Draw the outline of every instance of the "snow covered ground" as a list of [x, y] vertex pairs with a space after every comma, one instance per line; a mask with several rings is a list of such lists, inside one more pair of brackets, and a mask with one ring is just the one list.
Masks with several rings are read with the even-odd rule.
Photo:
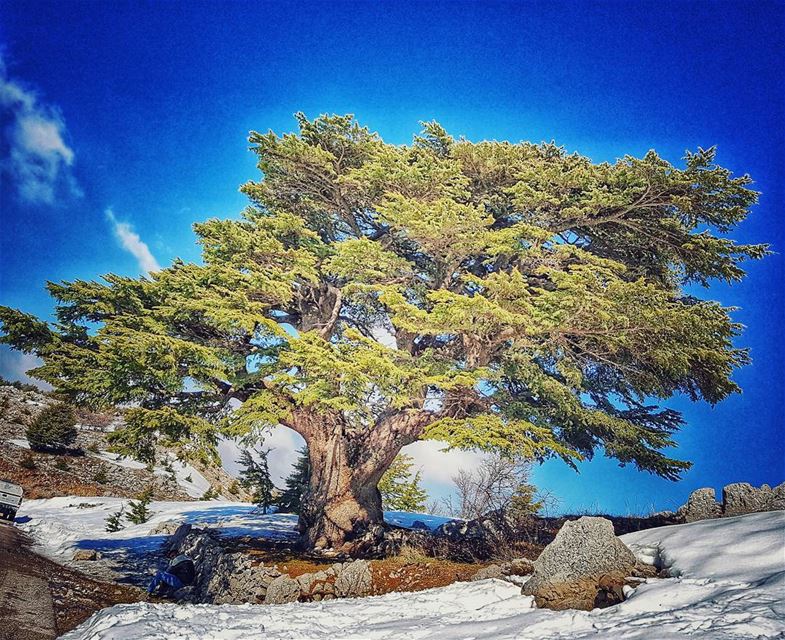
[[[178, 459], [173, 455], [169, 454], [163, 462], [173, 471], [176, 482], [190, 497], [199, 498], [212, 486], [209, 481], [191, 465]], [[108, 451], [101, 451], [94, 454], [88, 454], [115, 465], [133, 469], [144, 469], [147, 465], [131, 458], [122, 456]], [[153, 471], [156, 475], [165, 476], [169, 474], [168, 470], [159, 464]]]
[[[86, 498], [74, 497], [57, 497], [48, 499], [24, 501], [17, 515], [17, 525], [30, 534], [36, 542], [41, 553], [59, 562], [68, 561], [76, 549], [94, 549], [106, 556], [118, 556], [124, 554], [145, 554], [157, 550], [167, 534], [155, 532], [165, 523], [190, 523], [197, 527], [209, 527], [228, 537], [251, 536], [277, 540], [294, 540], [297, 536], [296, 528], [297, 516], [290, 514], [261, 514], [252, 504], [222, 501], [175, 502], [152, 502], [149, 507], [153, 515], [146, 523], [134, 525], [126, 521], [124, 529], [110, 533], [105, 531], [107, 517], [129, 503], [128, 499], [105, 497]], [[449, 519], [429, 515], [398, 512], [386, 512], [387, 521], [396, 525], [410, 527], [418, 520], [433, 529]]]
[[75, 549], [95, 549], [105, 555], [136, 554], [157, 550], [168, 534], [155, 532], [165, 523], [190, 523], [198, 527], [210, 527], [227, 536], [236, 537], [248, 535], [283, 540], [296, 538], [297, 516], [289, 514], [260, 514], [252, 504], [220, 501], [174, 502], [152, 502], [149, 507], [153, 515], [146, 523], [135, 525], [125, 521], [125, 528], [111, 533], [105, 531], [107, 517], [129, 503], [127, 499], [106, 497], [84, 498], [76, 496], [24, 501], [17, 515], [17, 525], [32, 536], [39, 552], [57, 561], [69, 560]]
[[[360, 640], [481, 639], [552, 639], [613, 638], [660, 640], [689, 637], [710, 640], [762, 638], [785, 638], [785, 512], [772, 512], [647, 530], [622, 537], [640, 558], [668, 566], [675, 578], [650, 580], [636, 589], [625, 603], [604, 610], [555, 612], [533, 608], [533, 599], [521, 596], [519, 588], [498, 580], [463, 583], [416, 593], [395, 593], [369, 598], [274, 606], [254, 605], [165, 605], [141, 603], [104, 609], [64, 638], [71, 640], [199, 639], [234, 640], [261, 638], [300, 640]], [[171, 519], [218, 527], [225, 535], [261, 535], [284, 538], [294, 535], [295, 516], [281, 514], [259, 515], [248, 504], [219, 502], [177, 503], [152, 503], [153, 519], [109, 535], [102, 530], [105, 517], [123, 501], [116, 499], [55, 498], [26, 503], [20, 513], [20, 526], [30, 532], [47, 555], [66, 560], [74, 548], [96, 548], [102, 550], [152, 550], [164, 537], [150, 533], [160, 524]], [[418, 519], [433, 527], [444, 520], [415, 514], [390, 513], [389, 518], [408, 525]], [[80, 501], [94, 505], [79, 508]]]

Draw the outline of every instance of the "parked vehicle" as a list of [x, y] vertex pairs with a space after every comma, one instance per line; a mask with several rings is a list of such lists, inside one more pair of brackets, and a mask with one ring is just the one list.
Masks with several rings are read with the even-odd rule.
[[6, 519], [13, 522], [16, 516], [17, 511], [22, 501], [23, 490], [21, 486], [15, 484], [4, 480], [0, 480], [0, 519]]

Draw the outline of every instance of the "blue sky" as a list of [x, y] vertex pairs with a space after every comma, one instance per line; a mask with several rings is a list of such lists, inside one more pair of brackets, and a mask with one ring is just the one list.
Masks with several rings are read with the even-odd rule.
[[[472, 139], [551, 140], [601, 161], [654, 149], [675, 163], [689, 147], [719, 145], [718, 162], [753, 177], [762, 195], [750, 218], [734, 235], [743, 242], [770, 242], [778, 253], [749, 267], [749, 279], [735, 287], [714, 286], [705, 295], [741, 309], [734, 316], [749, 327], [739, 343], [751, 347], [754, 363], [735, 375], [744, 392], [713, 408], [676, 398], [669, 405], [684, 411], [689, 423], [679, 436], [679, 454], [696, 464], [680, 483], [670, 483], [600, 459], [583, 466], [578, 476], [556, 461], [536, 470], [536, 481], [560, 497], [563, 510], [594, 509], [621, 512], [677, 506], [693, 488], [739, 481], [778, 483], [785, 479], [785, 356], [782, 337], [783, 320], [785, 139], [785, 5], [781, 2], [375, 3], [23, 2], [10, 0], [0, 8], [0, 179], [0, 303], [46, 316], [52, 309], [42, 284], [48, 279], [92, 278], [108, 271], [132, 275], [178, 257], [197, 259], [190, 224], [212, 216], [236, 216], [245, 203], [237, 187], [257, 174], [245, 140], [249, 129], [292, 131], [294, 111], [352, 113], [390, 142], [408, 143], [421, 120], [438, 119], [451, 133]], [[419, 459], [439, 465], [442, 473], [427, 478], [433, 493], [446, 491], [446, 470], [473, 460], [464, 455], [440, 461], [430, 448]], [[0, 374], [16, 378], [27, 363], [5, 349], [0, 354]]]

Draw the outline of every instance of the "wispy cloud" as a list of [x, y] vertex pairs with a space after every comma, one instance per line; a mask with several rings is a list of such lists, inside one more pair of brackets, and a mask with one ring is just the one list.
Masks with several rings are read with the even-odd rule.
[[56, 106], [42, 102], [34, 90], [8, 77], [6, 65], [0, 50], [0, 119], [3, 142], [0, 146], [0, 171], [3, 181], [13, 186], [19, 198], [25, 202], [52, 204], [64, 196], [81, 197], [82, 193], [71, 171], [75, 157], [74, 152], [65, 141], [66, 127], [62, 115]]
[[31, 354], [24, 354], [14, 350], [5, 345], [0, 345], [0, 375], [8, 380], [34, 384], [44, 391], [52, 390], [52, 386], [46, 382], [28, 376], [26, 372], [42, 365], [43, 361], [39, 358]]
[[106, 217], [111, 224], [115, 235], [123, 248], [135, 257], [140, 269], [146, 273], [158, 271], [162, 268], [152, 254], [148, 246], [133, 229], [130, 223], [119, 221], [110, 207], [105, 212]]

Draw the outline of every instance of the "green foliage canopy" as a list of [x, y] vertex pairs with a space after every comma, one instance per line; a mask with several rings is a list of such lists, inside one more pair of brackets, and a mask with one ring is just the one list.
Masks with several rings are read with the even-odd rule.
[[149, 277], [130, 278], [109, 274], [101, 280], [48, 283], [58, 308], [54, 326], [11, 308], [0, 309], [5, 342], [45, 360], [33, 373], [82, 404], [130, 406], [127, 428], [116, 435], [117, 449], [150, 458], [158, 437], [180, 448], [184, 457], [214, 458], [217, 434], [245, 435], [279, 422], [297, 430], [302, 411], [340, 416], [350, 430], [374, 431], [396, 412], [420, 416], [418, 437], [439, 439], [457, 447], [504, 450], [534, 459], [557, 455], [569, 461], [592, 455], [599, 448], [624, 463], [674, 479], [688, 465], [665, 454], [683, 420], [677, 412], [656, 405], [676, 393], [715, 403], [738, 390], [730, 374], [748, 361], [748, 352], [732, 345], [741, 328], [720, 304], [683, 293], [685, 284], [741, 280], [743, 260], [764, 256], [765, 245], [738, 245], [727, 237], [758, 199], [748, 176], [737, 176], [716, 164], [714, 148], [687, 154], [682, 168], [649, 151], [642, 159], [626, 156], [613, 163], [598, 163], [554, 145], [453, 139], [437, 123], [427, 123], [411, 145], [392, 146], [348, 116], [323, 116], [311, 121], [299, 113], [297, 134], [251, 133], [250, 141], [263, 177], [241, 187], [252, 203], [237, 220], [212, 219], [194, 226], [204, 257], [199, 265], [178, 261]]

